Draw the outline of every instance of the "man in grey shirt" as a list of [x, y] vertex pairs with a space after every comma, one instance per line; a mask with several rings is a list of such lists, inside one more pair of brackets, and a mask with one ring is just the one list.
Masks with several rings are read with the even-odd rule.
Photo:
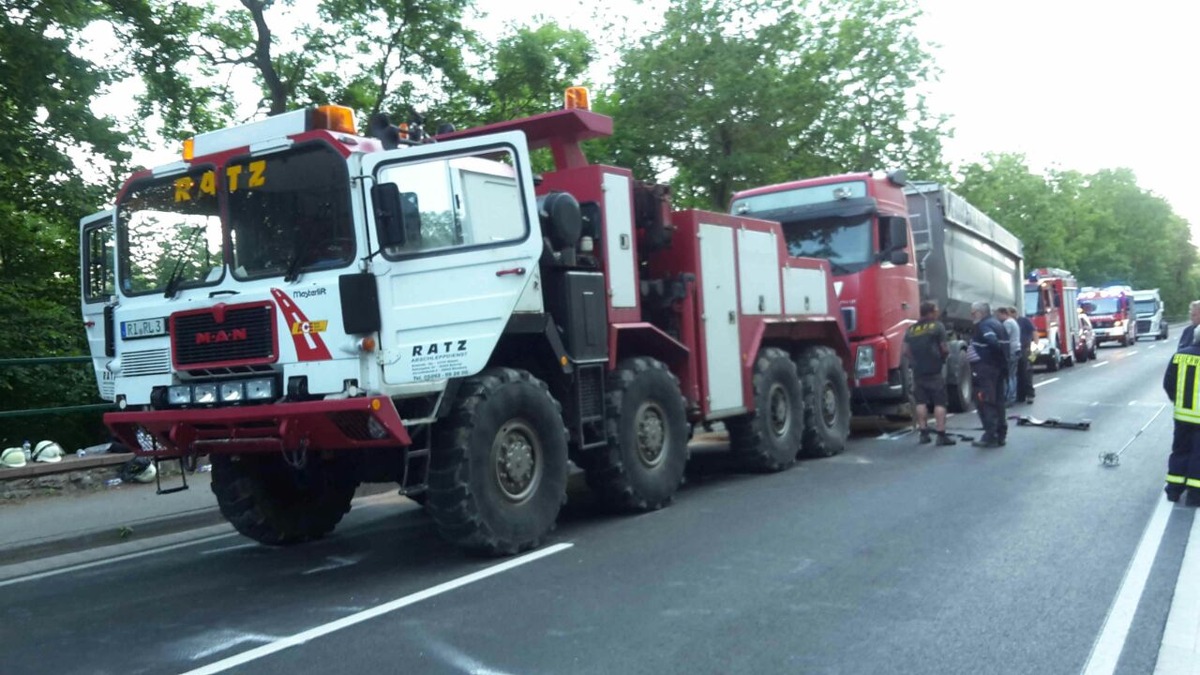
[[1011, 315], [1008, 308], [1000, 307], [995, 312], [997, 320], [1001, 322], [1007, 334], [1007, 341], [1006, 345], [1009, 355], [1007, 376], [1005, 392], [1006, 398], [1006, 406], [1011, 406], [1015, 404], [1017, 396], [1017, 369], [1021, 351], [1020, 334], [1020, 328], [1015, 317]]

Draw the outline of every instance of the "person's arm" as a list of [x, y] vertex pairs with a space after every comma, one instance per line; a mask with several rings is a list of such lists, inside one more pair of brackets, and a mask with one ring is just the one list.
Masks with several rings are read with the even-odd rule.
[[1174, 403], [1176, 392], [1177, 370], [1178, 367], [1174, 357], [1168, 366], [1164, 375], [1163, 383], [1163, 387], [1169, 399]]
[[937, 333], [938, 339], [937, 347], [941, 356], [944, 361], [948, 356], [949, 352], [946, 331], [943, 325], [939, 324]]

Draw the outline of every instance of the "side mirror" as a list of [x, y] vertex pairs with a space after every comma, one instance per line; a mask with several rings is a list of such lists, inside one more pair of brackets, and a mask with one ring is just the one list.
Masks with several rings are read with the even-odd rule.
[[909, 262], [909, 256], [908, 252], [902, 249], [900, 249], [891, 251], [888, 260], [894, 265], [907, 265]]
[[421, 226], [419, 205], [416, 193], [401, 193], [395, 183], [378, 183], [372, 187], [371, 192], [377, 231], [381, 247], [402, 247], [411, 243], [419, 243]]

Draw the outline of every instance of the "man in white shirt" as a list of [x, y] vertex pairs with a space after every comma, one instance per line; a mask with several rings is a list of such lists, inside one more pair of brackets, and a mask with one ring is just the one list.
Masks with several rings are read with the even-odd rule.
[[1007, 307], [1000, 307], [995, 312], [997, 320], [1001, 322], [1007, 334], [1006, 346], [1008, 350], [1007, 378], [1005, 391], [1007, 407], [1015, 404], [1017, 396], [1017, 376], [1018, 360], [1021, 356], [1020, 329], [1015, 317], [1011, 315]]

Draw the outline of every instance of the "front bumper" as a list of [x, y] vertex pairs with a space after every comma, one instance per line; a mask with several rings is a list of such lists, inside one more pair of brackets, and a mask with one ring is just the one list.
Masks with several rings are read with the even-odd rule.
[[391, 399], [384, 397], [360, 397], [356, 398], [237, 407], [120, 412], [104, 414], [104, 421], [115, 436], [136, 454], [155, 457], [170, 457], [194, 454], [228, 454], [252, 452], [313, 450], [320, 451], [406, 446], [411, 444], [411, 439]]

